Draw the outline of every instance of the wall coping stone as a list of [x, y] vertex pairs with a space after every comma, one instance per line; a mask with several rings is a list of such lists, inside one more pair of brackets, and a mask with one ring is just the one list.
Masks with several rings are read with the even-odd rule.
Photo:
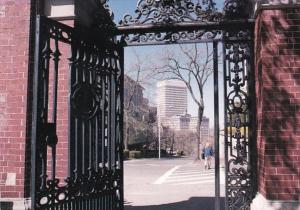
[[251, 210], [300, 210], [300, 201], [291, 201], [273, 200], [269, 200], [265, 198], [262, 194], [258, 193], [257, 193], [256, 197], [253, 200], [251, 206]]
[[20, 198], [0, 198], [0, 210], [7, 210], [8, 207], [11, 210], [26, 210], [30, 209], [29, 203], [28, 199]]
[[257, 17], [258, 13], [262, 10], [273, 10], [293, 8], [300, 8], [300, 0], [261, 0], [254, 3], [254, 17]]
[[46, 0], [45, 3], [44, 9], [45, 15], [53, 19], [60, 20], [73, 20], [75, 17], [75, 11], [74, 0]]

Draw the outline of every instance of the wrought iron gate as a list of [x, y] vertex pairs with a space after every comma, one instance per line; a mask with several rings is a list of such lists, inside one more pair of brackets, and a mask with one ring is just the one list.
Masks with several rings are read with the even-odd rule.
[[[122, 115], [123, 107], [123, 47], [114, 41], [117, 35], [128, 45], [135, 45], [213, 42], [215, 62], [214, 67], [214, 90], [216, 105], [215, 138], [217, 151], [219, 146], [218, 103], [218, 83], [217, 42], [223, 42], [225, 114], [224, 119], [226, 171], [226, 209], [238, 210], [243, 209], [249, 209], [254, 191], [253, 149], [254, 141], [251, 131], [253, 102], [249, 99], [253, 90], [252, 41], [253, 23], [247, 19], [245, 1], [235, 0], [225, 0], [224, 14], [216, 11], [213, 1], [205, 1], [201, 4], [191, 0], [139, 0], [135, 17], [126, 14], [117, 29], [105, 40], [101, 35], [95, 37], [53, 20], [41, 16], [37, 17], [35, 50], [33, 118], [32, 125], [32, 150], [31, 193], [33, 210], [44, 209], [91, 209], [112, 210], [123, 209], [123, 169], [122, 156], [123, 146], [122, 131], [123, 119]], [[68, 174], [63, 182], [57, 175], [56, 165], [57, 161], [57, 144], [60, 140], [57, 136], [57, 105], [59, 73], [61, 54], [59, 47], [60, 42], [67, 44], [71, 47], [71, 55], [69, 59], [69, 71], [70, 77], [68, 123]], [[219, 168], [216, 167], [216, 210], [220, 208], [218, 203], [220, 195], [219, 175]], [[216, 155], [216, 164], [218, 164], [218, 155]], [[105, 27], [106, 22], [102, 25], [96, 27]], [[50, 109], [49, 102], [53, 104]]]
[[[32, 158], [31, 185], [32, 209], [76, 209], [81, 210], [94, 209], [108, 210], [123, 209], [123, 175], [122, 156], [123, 146], [122, 139], [123, 69], [123, 48], [112, 39], [96, 40], [87, 33], [83, 34], [71, 27], [42, 16], [37, 16], [36, 23], [35, 61], [34, 72], [34, 92], [32, 138]], [[60, 68], [61, 50], [59, 46], [60, 41], [71, 47], [71, 55], [69, 59], [69, 97], [68, 130], [69, 134], [68, 141], [68, 174], [63, 181], [57, 174], [57, 145], [60, 140], [57, 136], [57, 117], [58, 83], [60, 79]], [[53, 104], [50, 109], [49, 102]]]

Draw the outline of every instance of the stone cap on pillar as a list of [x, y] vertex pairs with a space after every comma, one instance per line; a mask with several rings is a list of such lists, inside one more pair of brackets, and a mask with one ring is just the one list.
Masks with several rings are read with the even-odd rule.
[[293, 5], [300, 4], [300, 0], [258, 0], [257, 3], [262, 6], [278, 5], [286, 6], [287, 5]]
[[74, 0], [45, 0], [44, 11], [45, 16], [55, 19], [60, 20], [74, 20], [75, 16], [75, 11]]
[[255, 16], [259, 10], [266, 9], [276, 9], [292, 7], [292, 8], [297, 7], [299, 8], [300, 6], [300, 0], [256, 0], [254, 4], [255, 4], [254, 11]]

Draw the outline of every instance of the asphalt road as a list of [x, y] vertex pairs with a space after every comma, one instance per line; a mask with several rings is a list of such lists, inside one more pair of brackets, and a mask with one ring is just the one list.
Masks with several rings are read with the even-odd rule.
[[[125, 192], [125, 209], [128, 210], [214, 210], [214, 191], [215, 187], [214, 174], [214, 169], [208, 170], [204, 170], [204, 163], [201, 161], [197, 161], [187, 158], [175, 158], [171, 159], [141, 159], [125, 161], [124, 166], [125, 178], [124, 182]], [[221, 168], [221, 196], [224, 196], [224, 170]], [[224, 199], [221, 199], [221, 206], [223, 206]]]

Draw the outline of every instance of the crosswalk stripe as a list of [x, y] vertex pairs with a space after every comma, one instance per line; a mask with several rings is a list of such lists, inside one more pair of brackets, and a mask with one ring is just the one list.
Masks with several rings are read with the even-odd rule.
[[213, 173], [198, 173], [200, 172], [196, 173], [188, 173], [190, 172], [182, 173], [178, 173], [176, 172], [171, 175], [185, 176], [196, 175], [200, 176], [205, 175], [209, 175], [213, 176], [215, 174]]
[[168, 178], [170, 179], [165, 180], [165, 183], [176, 182], [182, 181], [184, 182], [192, 180], [196, 181], [194, 180], [214, 180], [214, 177], [195, 177], [197, 178], [193, 177], [189, 177], [191, 178], [187, 178], [181, 179], [183, 178], [178, 179], [174, 179]]
[[172, 185], [176, 185], [174, 186], [181, 185], [192, 185], [201, 184], [210, 183], [214, 183], [214, 180], [207, 180], [203, 181], [199, 181], [193, 182], [177, 183], [171, 184]]
[[168, 171], [157, 180], [153, 183], [155, 184], [161, 184], [175, 171], [179, 168], [181, 167], [179, 166], [175, 166], [175, 167], [171, 169]]
[[181, 175], [174, 174], [168, 178], [175, 178], [180, 177], [178, 178], [192, 177], [199, 177], [201, 175], [201, 177], [206, 177], [204, 176], [210, 177], [210, 175], [204, 175], [199, 174], [185, 175]]
[[197, 170], [198, 171], [194, 170], [196, 171], [190, 170], [187, 171], [189, 172], [185, 171], [176, 171], [176, 173], [201, 173], [201, 171]]
[[186, 173], [190, 174], [192, 173], [203, 174], [213, 174], [216, 172], [212, 171], [205, 172], [203, 171], [192, 171], [188, 170], [186, 171], [176, 171], [173, 173], [182, 174], [188, 174]]
[[[170, 185], [186, 185], [210, 183], [214, 183], [215, 181], [215, 172], [213, 169], [208, 171], [204, 171], [199, 168], [199, 166], [195, 167], [190, 165], [186, 165], [184, 166], [176, 166], [164, 174], [158, 179], [153, 183], [156, 184], [162, 184], [164, 183]], [[224, 169], [220, 168], [220, 178], [221, 184], [224, 184], [225, 180], [225, 174]]]

